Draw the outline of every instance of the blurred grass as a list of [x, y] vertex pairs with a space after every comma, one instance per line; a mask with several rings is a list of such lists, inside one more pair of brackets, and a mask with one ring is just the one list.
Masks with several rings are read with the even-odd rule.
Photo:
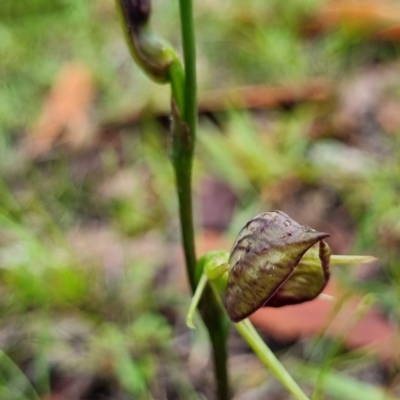
[[[71, 387], [79, 387], [66, 398], [93, 398], [134, 399], [162, 398], [195, 399], [210, 395], [208, 370], [201, 367], [202, 356], [191, 353], [189, 342], [177, 356], [177, 344], [186, 331], [182, 325], [187, 302], [180, 275], [173, 267], [180, 259], [175, 255], [178, 236], [172, 173], [168, 161], [168, 146], [164, 131], [156, 124], [148, 121], [121, 133], [121, 154], [109, 145], [79, 161], [63, 149], [41, 162], [33, 162], [21, 148], [38, 116], [58, 72], [66, 63], [76, 60], [88, 66], [95, 80], [96, 96], [93, 112], [96, 127], [109, 118], [117, 119], [150, 103], [168, 108], [168, 88], [151, 84], [131, 62], [110, 1], [85, 2], [80, 0], [33, 0], [26, 2], [3, 0], [0, 4], [0, 195], [0, 350], [0, 400], [46, 398], [66, 376]], [[305, 104], [288, 111], [279, 109], [258, 113], [247, 111], [227, 111], [222, 130], [207, 122], [200, 125], [195, 174], [196, 192], [201, 192], [204, 175], [221, 180], [233, 191], [238, 201], [227, 235], [233, 237], [244, 222], [258, 212], [295, 203], [304, 216], [321, 208], [317, 200], [302, 204], [298, 195], [312, 189], [328, 195], [319, 215], [334, 226], [330, 213], [336, 202], [345, 209], [353, 226], [347, 251], [378, 255], [381, 269], [372, 279], [360, 280], [344, 268], [333, 272], [341, 284], [361, 294], [372, 293], [388, 318], [398, 326], [400, 315], [399, 237], [399, 171], [400, 127], [393, 133], [379, 132], [391, 149], [384, 157], [363, 147], [364, 136], [352, 142], [328, 130], [327, 137], [313, 137], [314, 122], [322, 118], [333, 119], [336, 98], [320, 105]], [[315, 36], [304, 35], [303, 26], [326, 2], [322, 0], [246, 1], [201, 2], [196, 5], [200, 90], [255, 84], [290, 84], [318, 77], [329, 79], [335, 87], [345, 78], [355, 77], [370, 65], [398, 62], [399, 46], [394, 43], [372, 41], [370, 34], [340, 27]], [[326, 398], [384, 398], [381, 389], [351, 376], [352, 365], [332, 363], [326, 371]], [[154, 2], [154, 27], [178, 47], [177, 4], [159, 0]], [[343, 145], [361, 148], [363, 157], [355, 158], [356, 169], [334, 157], [346, 149]], [[299, 375], [307, 382], [317, 374], [304, 360]], [[368, 353], [356, 359], [356, 366], [371, 365]], [[398, 101], [400, 82], [392, 90], [392, 97]], [[396, 382], [398, 364], [388, 382]], [[182, 364], [189, 362], [196, 375]]]

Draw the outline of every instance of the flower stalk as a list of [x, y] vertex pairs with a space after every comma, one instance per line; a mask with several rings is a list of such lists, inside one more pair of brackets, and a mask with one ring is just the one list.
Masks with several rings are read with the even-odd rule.
[[[194, 234], [192, 202], [192, 168], [195, 145], [197, 119], [196, 80], [196, 60], [194, 26], [192, 7], [192, 0], [179, 0], [184, 67], [174, 49], [166, 42], [154, 34], [150, 28], [151, 0], [116, 0], [116, 5], [127, 43], [133, 58], [145, 73], [154, 81], [160, 83], [169, 83], [171, 87], [171, 98], [172, 118], [171, 131], [172, 135], [171, 160], [174, 168], [178, 200], [182, 242], [187, 272], [192, 291], [194, 292], [201, 276], [196, 270], [196, 258]], [[202, 293], [199, 308], [209, 334], [211, 341], [217, 386], [217, 399], [222, 400], [228, 400], [230, 396], [226, 363], [227, 359], [227, 350], [226, 346], [229, 325], [227, 317], [219, 305], [209, 285], [202, 284]]]

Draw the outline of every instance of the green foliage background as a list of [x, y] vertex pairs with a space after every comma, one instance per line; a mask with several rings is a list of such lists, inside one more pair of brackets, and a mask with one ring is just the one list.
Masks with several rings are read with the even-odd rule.
[[[61, 68], [69, 61], [79, 61], [89, 68], [95, 81], [96, 97], [93, 112], [94, 125], [99, 128], [105, 121], [116, 120], [144, 107], [157, 110], [169, 108], [168, 87], [151, 84], [131, 62], [110, 0], [37, 0], [25, 1], [1, 0], [0, 13], [0, 400], [42, 399], [56, 388], [59, 377], [89, 377], [91, 392], [109, 399], [161, 399], [161, 392], [173, 393], [177, 399], [199, 399], [209, 395], [203, 384], [211, 379], [201, 368], [188, 374], [185, 366], [193, 356], [197, 365], [205, 361], [194, 349], [207, 347], [203, 331], [194, 335], [192, 347], [183, 321], [188, 302], [188, 292], [173, 283], [178, 280], [176, 203], [165, 132], [151, 118], [121, 132], [121, 152], [105, 144], [81, 159], [62, 148], [41, 162], [33, 162], [24, 151], [24, 143]], [[195, 175], [196, 192], [201, 192], [205, 175], [224, 182], [237, 197], [232, 220], [224, 235], [232, 239], [245, 221], [257, 213], [282, 206], [272, 194], [285, 180], [322, 194], [324, 219], [328, 220], [335, 200], [345, 209], [351, 223], [351, 251], [379, 256], [381, 272], [370, 280], [358, 280], [346, 268], [333, 273], [343, 286], [364, 295], [371, 292], [386, 317], [398, 326], [400, 306], [399, 227], [400, 128], [388, 133], [381, 127], [373, 134], [383, 153], [363, 145], [364, 138], [349, 144], [359, 148], [362, 156], [354, 169], [335, 161], [347, 143], [332, 130], [327, 137], [314, 139], [309, 133], [319, 117], [331, 121], [336, 99], [322, 104], [303, 104], [290, 111], [275, 109], [260, 116], [249, 111], [227, 111], [223, 118], [224, 132], [208, 121], [200, 122]], [[310, 38], [301, 33], [303, 24], [324, 4], [324, 0], [248, 1], [196, 2], [199, 91], [262, 84], [293, 85], [314, 78], [328, 79], [334, 87], [360, 74], [373, 63], [398, 65], [399, 44], [372, 41], [370, 31], [341, 27]], [[365, 399], [361, 393], [367, 392], [370, 400], [382, 398], [381, 384], [396, 388], [398, 366], [385, 367], [389, 377], [385, 382], [368, 381], [361, 371], [377, 369], [378, 362], [370, 353], [344, 350], [329, 338], [308, 339], [301, 358], [293, 347], [281, 354], [290, 371], [310, 388], [321, 365], [325, 374], [324, 388], [327, 398]], [[153, 28], [179, 48], [179, 34], [176, 2], [154, 1]], [[261, 396], [273, 388], [273, 379], [255, 362], [251, 380], [244, 369], [234, 368], [237, 395], [258, 389]], [[400, 79], [385, 95], [399, 102]], [[112, 188], [119, 178], [126, 190]], [[85, 397], [67, 392], [71, 399]], [[114, 255], [109, 265], [106, 254]]]

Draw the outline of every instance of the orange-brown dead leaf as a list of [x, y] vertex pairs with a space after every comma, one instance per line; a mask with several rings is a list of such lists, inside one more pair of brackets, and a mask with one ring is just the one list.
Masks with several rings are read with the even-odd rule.
[[203, 93], [200, 98], [199, 109], [200, 112], [212, 112], [224, 110], [230, 107], [242, 109], [252, 108], [257, 109], [272, 108], [304, 102], [324, 101], [331, 96], [331, 88], [328, 82], [320, 79], [316, 79], [306, 82], [302, 85], [286, 86], [276, 86], [264, 85], [244, 87], [240, 87], [228, 90], [215, 90], [208, 93]]
[[400, 24], [400, 5], [396, 2], [389, 0], [375, 0], [371, 1], [363, 0], [355, 1], [331, 1], [322, 7], [316, 17], [305, 27], [306, 31], [315, 32], [320, 32], [340, 26], [350, 29], [361, 30], [375, 34], [392, 26]]
[[39, 158], [44, 156], [56, 145], [60, 143], [60, 140], [69, 146], [74, 148], [78, 148], [87, 144], [90, 140], [92, 130], [90, 122], [89, 113], [94, 97], [94, 88], [91, 74], [87, 67], [78, 63], [69, 63], [59, 72], [54, 85], [49, 94], [46, 100], [39, 118], [30, 135], [29, 146], [30, 153], [33, 158]]
[[[307, 102], [323, 102], [331, 99], [333, 92], [331, 84], [329, 81], [321, 79], [312, 79], [301, 84], [276, 86], [266, 85], [250, 86], [208, 91], [199, 94], [199, 101], [198, 110], [200, 115], [216, 113], [220, 111], [226, 111], [230, 109], [261, 109], [276, 108], [295, 105]], [[126, 116], [123, 120], [106, 122], [99, 130], [105, 137], [111, 133], [136, 124], [146, 115], [150, 112], [158, 119], [166, 118], [169, 114], [168, 109], [153, 108], [146, 108], [140, 111], [135, 111], [130, 115]]]
[[376, 34], [376, 38], [381, 40], [394, 41], [400, 41], [400, 23], [395, 25], [381, 30]]

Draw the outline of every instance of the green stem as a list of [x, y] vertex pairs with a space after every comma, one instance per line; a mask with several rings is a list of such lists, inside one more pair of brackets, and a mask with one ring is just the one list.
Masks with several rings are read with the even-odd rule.
[[[179, 205], [179, 212], [183, 247], [188, 277], [193, 293], [201, 276], [197, 275], [192, 203], [192, 168], [195, 143], [197, 119], [196, 80], [196, 62], [194, 25], [192, 7], [192, 0], [179, 0], [184, 62], [184, 71], [174, 49], [151, 32], [149, 25], [150, 14], [146, 7], [142, 8], [140, 2], [131, 2], [127, 0], [116, 0], [117, 9], [131, 53], [138, 64], [153, 80], [162, 83], [170, 82], [172, 93], [172, 147], [171, 156], [174, 168]], [[210, 287], [206, 284], [203, 297], [200, 302], [200, 311], [207, 328], [212, 344], [219, 400], [229, 400], [229, 393], [226, 363], [227, 357], [226, 343], [229, 329], [227, 318], [219, 306], [218, 301]]]
[[181, 62], [178, 60], [174, 60], [171, 64], [168, 70], [169, 81], [171, 85], [172, 97], [176, 103], [179, 111], [182, 116], [184, 109], [184, 92], [183, 92], [185, 85], [185, 74]]
[[309, 399], [287, 371], [260, 337], [254, 327], [248, 319], [246, 319], [234, 325], [235, 327], [242, 337], [243, 337], [260, 359], [271, 371], [297, 400], [309, 400]]
[[[202, 271], [196, 271], [196, 259], [194, 241], [194, 234], [192, 214], [191, 179], [192, 155], [187, 146], [191, 139], [190, 132], [180, 122], [179, 116], [174, 118], [176, 120], [173, 127], [172, 159], [175, 173], [179, 204], [179, 210], [182, 238], [187, 272], [192, 290], [194, 293], [201, 276]], [[203, 296], [200, 301], [200, 312], [208, 331], [212, 347], [213, 353], [214, 368], [217, 385], [218, 400], [229, 400], [229, 387], [227, 369], [227, 340], [229, 329], [229, 323], [214, 294], [209, 285], [206, 285]]]
[[184, 145], [177, 140], [174, 140], [172, 155], [175, 173], [179, 206], [179, 211], [183, 248], [187, 272], [192, 291], [196, 288], [197, 282], [195, 278], [195, 272], [196, 258], [194, 240], [194, 230], [192, 216], [192, 205], [191, 182], [191, 156], [189, 159], [184, 150]]
[[[179, 82], [172, 80], [173, 99], [176, 103], [178, 109], [174, 117], [176, 121], [175, 132], [173, 131], [172, 156], [175, 172], [178, 195], [180, 219], [183, 245], [188, 276], [193, 292], [197, 284], [195, 277], [196, 256], [195, 249], [192, 202], [192, 169], [195, 140], [197, 114], [196, 91], [195, 46], [194, 29], [191, 0], [180, 0], [180, 14], [182, 39], [184, 58], [184, 68], [183, 87]], [[173, 95], [178, 93], [178, 97]]]
[[192, 0], [179, 0], [180, 8], [181, 29], [185, 74], [186, 80], [184, 94], [185, 107], [183, 117], [184, 121], [188, 124], [193, 140], [192, 151], [194, 148], [194, 140], [196, 135], [197, 115], [197, 97], [196, 66], [196, 54], [195, 39]]
[[[196, 274], [196, 260], [194, 240], [194, 232], [192, 215], [192, 195], [191, 186], [193, 157], [195, 144], [197, 121], [197, 108], [196, 55], [192, 0], [179, 0], [180, 8], [181, 31], [185, 74], [185, 83], [183, 93], [183, 108], [178, 105], [182, 126], [177, 127], [178, 132], [173, 135], [172, 153], [177, 185], [182, 238], [188, 277], [194, 292], [201, 274]], [[200, 303], [200, 311], [208, 331], [212, 346], [215, 376], [217, 385], [217, 392], [218, 400], [228, 400], [230, 396], [227, 369], [227, 340], [229, 329], [229, 323], [215, 296], [208, 284]]]
[[214, 371], [217, 387], [217, 400], [226, 400], [230, 399], [230, 392], [228, 376], [227, 363], [228, 354], [227, 347], [227, 336], [220, 327], [219, 329], [214, 331], [209, 329], [209, 333], [211, 341], [212, 349], [212, 355], [213, 359]]

